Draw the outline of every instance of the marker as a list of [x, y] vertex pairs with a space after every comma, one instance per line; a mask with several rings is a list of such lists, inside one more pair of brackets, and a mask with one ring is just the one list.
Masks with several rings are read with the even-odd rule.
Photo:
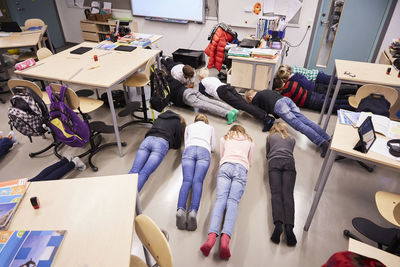
[[92, 70], [100, 67], [101, 66], [95, 66], [90, 68], [87, 70]]
[[389, 75], [390, 75], [391, 70], [390, 66], [387, 70], [386, 74]]
[[30, 201], [34, 209], [39, 209], [40, 205], [39, 201], [37, 197], [32, 197], [31, 196]]
[[98, 56], [96, 55], [93, 56], [94, 60], [94, 61], [98, 61]]

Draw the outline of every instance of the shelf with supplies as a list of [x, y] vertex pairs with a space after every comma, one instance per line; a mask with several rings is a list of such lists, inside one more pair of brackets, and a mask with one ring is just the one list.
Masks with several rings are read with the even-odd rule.
[[[115, 32], [116, 22], [115, 20], [110, 20], [107, 22], [87, 20], [82, 20], [80, 23], [82, 34], [84, 41], [91, 41], [100, 42], [106, 39], [106, 35]], [[137, 23], [132, 21], [128, 24], [132, 32], [137, 32]]]

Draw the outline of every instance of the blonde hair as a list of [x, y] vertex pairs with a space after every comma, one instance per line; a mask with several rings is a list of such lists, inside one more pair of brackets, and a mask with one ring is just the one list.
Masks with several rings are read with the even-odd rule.
[[252, 97], [254, 97], [257, 92], [256, 90], [252, 89], [248, 89], [247, 91], [246, 89], [245, 96], [245, 100], [247, 103], [251, 103], [252, 99]]
[[251, 142], [253, 141], [251, 137], [247, 134], [243, 126], [239, 125], [233, 125], [229, 130], [224, 136], [225, 141], [226, 140], [235, 138], [233, 137], [235, 136], [239, 136], [241, 135], [245, 137]]
[[200, 68], [197, 72], [197, 75], [202, 78], [205, 78], [209, 76], [209, 70], [207, 68], [203, 67], [204, 68]]
[[194, 122], [202, 121], [203, 122], [207, 124], [209, 124], [208, 118], [205, 114], [199, 113], [201, 114], [197, 114], [195, 117]]
[[275, 133], [279, 133], [282, 138], [282, 139], [286, 139], [287, 137], [292, 138], [292, 137], [288, 132], [288, 125], [286, 123], [282, 122], [275, 122], [273, 126], [271, 127], [270, 132], [269, 130], [270, 135]]
[[291, 72], [291, 67], [287, 65], [281, 65], [278, 69], [277, 74], [276, 72], [276, 77], [278, 77], [285, 82], [290, 78]]

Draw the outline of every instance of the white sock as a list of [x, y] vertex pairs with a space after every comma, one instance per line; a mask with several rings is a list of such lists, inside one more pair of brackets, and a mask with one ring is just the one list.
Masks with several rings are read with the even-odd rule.
[[75, 165], [75, 169], [76, 169], [80, 171], [84, 171], [86, 169], [86, 165], [81, 161], [79, 157], [76, 157], [72, 159], [72, 163], [73, 161]]

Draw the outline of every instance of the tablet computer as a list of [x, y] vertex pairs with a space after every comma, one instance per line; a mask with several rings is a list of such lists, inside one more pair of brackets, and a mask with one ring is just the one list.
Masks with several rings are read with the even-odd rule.
[[93, 49], [92, 47], [80, 47], [74, 50], [70, 51], [71, 54], [76, 54], [80, 55], [85, 53]]
[[376, 139], [376, 136], [372, 121], [371, 116], [368, 116], [360, 126], [358, 129], [358, 133], [360, 138], [361, 152], [366, 153], [367, 153], [373, 144]]
[[122, 51], [130, 52], [136, 49], [136, 47], [134, 46], [121, 45], [117, 47], [113, 50]]

